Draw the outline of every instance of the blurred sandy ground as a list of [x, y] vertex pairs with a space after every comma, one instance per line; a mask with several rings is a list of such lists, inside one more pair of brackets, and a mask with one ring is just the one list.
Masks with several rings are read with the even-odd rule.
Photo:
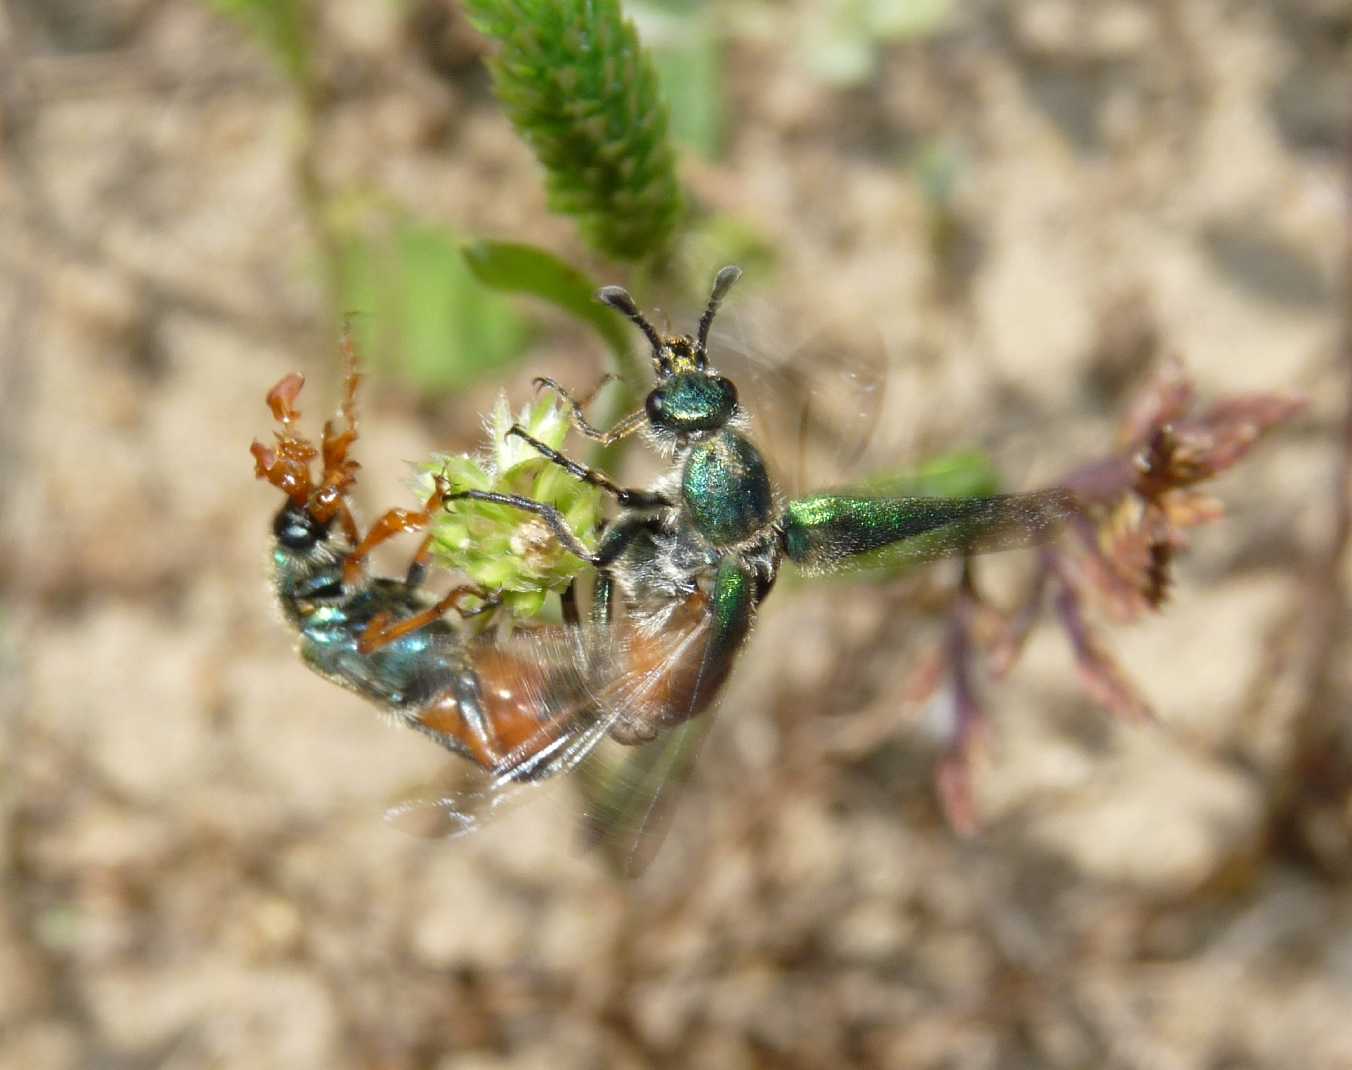
[[[928, 779], [934, 748], [899, 696], [900, 680], [937, 633], [902, 589], [776, 595], [654, 874], [632, 887], [569, 847], [565, 814], [549, 804], [523, 811], [471, 843], [430, 844], [396, 835], [376, 819], [382, 798], [441, 763], [425, 742], [383, 727], [362, 703], [303, 672], [269, 602], [264, 569], [273, 493], [252, 479], [247, 442], [268, 430], [262, 394], [289, 369], [309, 372], [307, 418], [320, 419], [335, 398], [336, 365], [292, 168], [295, 119], [280, 79], [235, 28], [180, 0], [10, 0], [0, 61], [0, 384], [3, 712], [0, 935], [0, 1067], [1133, 1067], [1352, 1067], [1352, 949], [1346, 795], [1334, 797], [1297, 836], [1277, 790], [1305, 687], [1307, 572], [1327, 541], [1341, 399], [1337, 306], [1348, 223], [1340, 139], [1348, 118], [1349, 9], [1334, 2], [1038, 2], [970, 7], [935, 41], [888, 50], [875, 85], [835, 92], [803, 76], [797, 48], [809, 3], [777, 5], [731, 44], [727, 161], [689, 170], [703, 198], [774, 236], [781, 267], [761, 295], [793, 331], [845, 318], [882, 332], [891, 358], [887, 411], [901, 458], [972, 442], [989, 445], [1026, 486], [1111, 443], [1115, 417], [1154, 357], [1182, 353], [1204, 396], [1274, 387], [1307, 392], [1309, 414], [1215, 487], [1231, 518], [1199, 534], [1167, 613], [1112, 639], [1168, 728], [1122, 729], [1082, 697], [1059, 637], [1040, 633], [1013, 679], [987, 691], [996, 727], [978, 777], [986, 833], [962, 843], [939, 820]], [[533, 162], [507, 129], [457, 31], [463, 66], [439, 76], [394, 3], [326, 3], [321, 52], [337, 93], [319, 159], [334, 181], [368, 182], [474, 234], [537, 238], [578, 256], [568, 225], [546, 218]], [[406, 502], [404, 461], [473, 445], [492, 383], [433, 413], [378, 381], [365, 397], [363, 512]], [[924, 239], [928, 208], [904, 161], [935, 137], [961, 151], [962, 261], [943, 276]], [[569, 331], [541, 336], [532, 365], [587, 378], [596, 345]], [[1351, 707], [1345, 630], [1314, 706], [1336, 725]], [[1346, 756], [1333, 749], [1331, 783], [1346, 783]]]

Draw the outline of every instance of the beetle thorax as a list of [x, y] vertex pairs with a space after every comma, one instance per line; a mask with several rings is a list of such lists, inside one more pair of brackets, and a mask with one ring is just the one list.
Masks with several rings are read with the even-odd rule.
[[744, 543], [764, 530], [773, 521], [774, 507], [773, 491], [763, 459], [755, 446], [737, 431], [725, 429], [691, 445], [684, 452], [681, 479], [682, 504], [689, 519], [704, 538], [714, 546], [729, 547]]

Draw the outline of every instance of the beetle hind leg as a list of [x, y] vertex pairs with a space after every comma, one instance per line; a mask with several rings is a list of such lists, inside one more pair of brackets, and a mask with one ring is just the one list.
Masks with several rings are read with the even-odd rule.
[[[368, 655], [441, 618], [453, 608], [463, 617], [477, 616], [500, 606], [502, 601], [501, 595], [475, 585], [464, 585], [454, 589], [436, 603], [420, 612], [396, 621], [387, 611], [377, 614], [366, 627], [358, 641], [359, 652]], [[469, 598], [478, 599], [479, 605], [466, 609], [461, 604]]]

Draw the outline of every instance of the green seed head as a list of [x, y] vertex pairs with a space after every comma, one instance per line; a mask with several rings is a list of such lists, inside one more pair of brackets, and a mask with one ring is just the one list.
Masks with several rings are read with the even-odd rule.
[[[552, 532], [540, 518], [513, 507], [471, 500], [451, 501], [432, 524], [432, 556], [443, 568], [464, 574], [470, 581], [502, 594], [504, 607], [518, 620], [539, 615], [551, 593], [560, 593], [589, 565], [562, 548]], [[453, 490], [474, 489], [525, 497], [554, 506], [588, 547], [595, 547], [603, 517], [601, 491], [577, 480], [542, 456], [528, 443], [506, 433], [515, 421], [537, 440], [561, 450], [569, 428], [568, 419], [552, 395], [525, 407], [514, 422], [505, 397], [500, 397], [486, 425], [491, 439], [488, 451], [478, 457], [439, 455], [422, 467], [419, 477], [419, 492], [430, 496], [436, 474], [444, 475]]]

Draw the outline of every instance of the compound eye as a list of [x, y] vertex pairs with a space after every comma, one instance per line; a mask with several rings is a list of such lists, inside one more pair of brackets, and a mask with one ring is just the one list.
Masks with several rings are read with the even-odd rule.
[[728, 411], [730, 411], [736, 407], [738, 400], [737, 390], [734, 383], [729, 379], [719, 376], [717, 380], [726, 398]]
[[665, 396], [661, 390], [653, 390], [648, 395], [645, 402], [645, 412], [650, 423], [662, 424], [665, 413]]
[[279, 512], [274, 522], [274, 534], [280, 544], [288, 549], [304, 552], [314, 546], [324, 535], [324, 529], [317, 524], [303, 511], [287, 508]]

